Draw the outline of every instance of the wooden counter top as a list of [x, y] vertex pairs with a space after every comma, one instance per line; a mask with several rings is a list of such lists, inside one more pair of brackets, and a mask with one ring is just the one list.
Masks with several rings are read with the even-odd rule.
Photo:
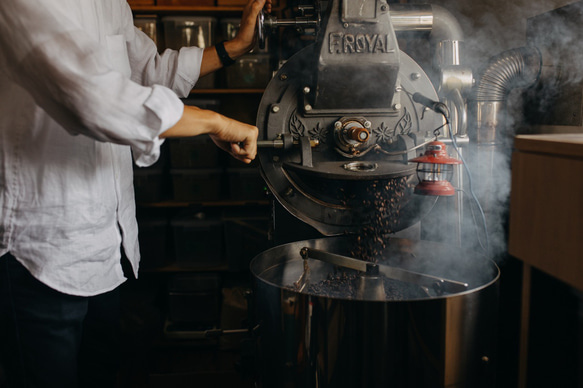
[[578, 289], [583, 291], [583, 134], [550, 134], [548, 135], [523, 135], [515, 137], [515, 149], [512, 159], [512, 181], [510, 211], [509, 253], [524, 262], [557, 278]]
[[527, 135], [519, 135], [515, 137], [514, 149], [526, 152], [546, 153], [567, 156], [583, 157], [583, 133], [576, 134], [549, 134]]

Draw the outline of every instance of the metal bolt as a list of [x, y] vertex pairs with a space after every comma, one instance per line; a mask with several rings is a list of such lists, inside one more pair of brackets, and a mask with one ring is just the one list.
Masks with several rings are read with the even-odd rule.
[[382, 5], [381, 7], [381, 11], [386, 11], [387, 10], [387, 6], [386, 5]]
[[416, 80], [420, 79], [421, 75], [420, 73], [416, 72], [415, 73], [411, 73], [410, 77], [412, 80]]
[[278, 113], [280, 111], [280, 107], [277, 105], [273, 105], [271, 108], [271, 112], [274, 113]]
[[312, 106], [310, 104], [306, 104], [304, 107], [305, 111], [310, 111], [312, 110]]
[[393, 105], [393, 109], [397, 110], [401, 109], [401, 104], [399, 103], [397, 103]]
[[400, 85], [396, 86], [395, 91], [396, 92], [400, 92], [402, 91], [402, 87], [403, 86]]
[[340, 121], [336, 121], [334, 124], [335, 129], [340, 129], [342, 127], [342, 123]]
[[281, 74], [280, 77], [279, 77], [281, 81], [284, 81], [288, 79], [288, 78], [287, 74]]
[[371, 123], [370, 121], [366, 120], [364, 123], [364, 127], [366, 128], [370, 128], [372, 124]]
[[303, 89], [303, 93], [305, 94], [309, 94], [311, 90], [309, 86], [305, 86]]
[[344, 28], [348, 28], [349, 26], [349, 24], [348, 23], [344, 23], [343, 26]]

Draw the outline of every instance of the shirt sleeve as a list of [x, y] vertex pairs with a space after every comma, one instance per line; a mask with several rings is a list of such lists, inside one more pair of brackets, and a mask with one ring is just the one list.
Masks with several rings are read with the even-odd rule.
[[150, 85], [161, 84], [171, 89], [180, 97], [187, 97], [199, 78], [202, 59], [204, 49], [197, 47], [184, 47], [179, 50], [166, 49], [162, 54], [158, 53], [156, 45], [147, 35], [132, 25], [127, 33], [128, 41], [128, 52], [132, 73], [132, 80], [143, 85]]
[[[199, 50], [189, 50], [184, 56], [179, 52], [169, 52], [161, 57], [147, 52], [137, 55], [141, 48], [156, 46], [145, 42], [143, 34], [136, 34], [132, 24], [132, 34], [124, 39], [128, 45], [123, 49], [133, 76], [115, 68], [112, 53], [101, 37], [91, 33], [83, 25], [87, 10], [82, 8], [88, 4], [99, 7], [100, 1], [86, 2], [75, 0], [44, 1], [34, 0], [1, 0], [0, 5], [0, 55], [3, 59], [2, 66], [11, 79], [29, 92], [37, 104], [65, 129], [72, 134], [81, 134], [98, 140], [131, 146], [137, 163], [142, 166], [152, 163], [157, 157], [161, 141], [158, 136], [173, 125], [180, 119], [184, 106], [174, 91], [184, 93], [189, 87], [189, 82], [196, 81], [198, 70], [184, 71], [186, 61], [194, 59], [194, 68]], [[125, 35], [129, 28], [127, 17], [120, 21], [120, 34]]]

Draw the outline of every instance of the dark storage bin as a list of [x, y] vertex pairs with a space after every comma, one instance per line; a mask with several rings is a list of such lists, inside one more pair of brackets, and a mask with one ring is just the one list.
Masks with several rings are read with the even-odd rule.
[[219, 266], [223, 264], [223, 259], [224, 233], [223, 222], [218, 218], [205, 218], [198, 214], [188, 214], [175, 217], [171, 222], [175, 251], [175, 256], [177, 265], [188, 268], [201, 268]]
[[149, 36], [158, 47], [158, 36], [157, 19], [154, 17], [138, 15], [134, 17], [134, 25], [139, 29]]
[[239, 271], [248, 270], [251, 259], [260, 253], [270, 248], [269, 234], [270, 226], [270, 219], [268, 215], [262, 215], [260, 211], [254, 211], [238, 212], [228, 211], [223, 216], [223, 220], [225, 232], [225, 256], [226, 262], [230, 271]]
[[138, 235], [141, 259], [140, 264], [140, 269], [150, 269], [162, 267], [167, 264], [167, 259], [168, 251], [167, 240], [169, 223], [166, 217], [143, 217], [138, 219], [139, 231]]
[[185, 138], [169, 139], [170, 151], [170, 164], [172, 169], [183, 169], [216, 167], [218, 163], [218, 148], [208, 135], [192, 137]]
[[[164, 27], [165, 41], [166, 48], [178, 50], [182, 47], [196, 46], [202, 48], [211, 47], [215, 42], [215, 38], [216, 18], [210, 17], [180, 16], [167, 16], [162, 18]], [[200, 89], [214, 88], [215, 84], [215, 73], [211, 73], [200, 78], [196, 83], [195, 88]]]
[[203, 109], [211, 110], [216, 112], [220, 112], [221, 103], [220, 99], [196, 98], [188, 97], [190, 98], [183, 98], [182, 100], [185, 105], [194, 106]]
[[170, 171], [172, 179], [174, 192], [174, 199], [180, 201], [202, 201], [207, 200], [209, 201], [221, 199], [221, 189], [222, 169], [173, 169]]
[[164, 185], [164, 175], [162, 169], [142, 168], [134, 168], [134, 188], [136, 201], [141, 202], [155, 202], [164, 199], [165, 194]]
[[265, 182], [261, 176], [258, 168], [230, 168], [226, 170], [229, 178], [229, 191], [230, 195], [229, 198], [233, 200], [261, 200], [266, 198], [266, 186]]
[[[248, 296], [249, 288], [234, 287], [232, 288], [221, 288], [222, 297], [220, 317], [220, 328], [224, 330], [236, 330], [245, 329], [249, 325], [248, 302]], [[220, 350], [241, 350], [241, 343], [247, 338], [249, 338], [249, 333], [243, 332], [237, 334], [233, 333], [229, 335], [220, 336], [219, 341]]]
[[220, 290], [220, 275], [213, 273], [203, 273], [199, 274], [178, 274], [173, 276], [169, 279], [168, 290], [168, 320], [174, 323], [192, 323], [194, 328], [198, 324], [202, 327], [209, 326], [217, 326], [220, 318], [221, 295]]
[[265, 88], [269, 82], [272, 76], [270, 65], [270, 56], [267, 54], [249, 54], [241, 57], [232, 65], [226, 68], [225, 67], [226, 85], [229, 88]]

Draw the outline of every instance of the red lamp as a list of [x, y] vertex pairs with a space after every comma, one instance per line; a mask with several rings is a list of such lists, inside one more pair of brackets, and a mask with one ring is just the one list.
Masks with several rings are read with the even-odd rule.
[[453, 175], [453, 166], [462, 163], [461, 161], [448, 155], [446, 149], [446, 145], [442, 142], [436, 140], [429, 143], [426, 147], [424, 154], [408, 161], [418, 163], [416, 171], [420, 183], [414, 188], [414, 193], [422, 195], [439, 196], [451, 196], [455, 194], [455, 190], [450, 181]]

